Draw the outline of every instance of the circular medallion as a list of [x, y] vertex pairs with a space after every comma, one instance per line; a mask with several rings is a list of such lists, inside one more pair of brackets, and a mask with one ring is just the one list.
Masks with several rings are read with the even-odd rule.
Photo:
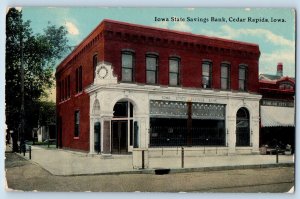
[[101, 66], [101, 67], [97, 69], [97, 74], [99, 78], [103, 79], [107, 76], [108, 72], [107, 68], [105, 66]]

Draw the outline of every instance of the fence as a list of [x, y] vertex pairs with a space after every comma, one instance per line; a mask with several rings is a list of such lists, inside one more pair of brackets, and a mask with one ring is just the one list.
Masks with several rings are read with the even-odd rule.
[[[213, 146], [189, 147], [183, 147], [168, 147], [141, 149], [134, 149], [133, 154], [133, 167], [139, 169], [150, 169], [173, 168], [196, 168], [200, 166], [211, 166], [234, 165], [239, 163], [231, 160], [231, 157], [234, 159], [240, 161], [237, 157], [242, 157], [241, 161], [246, 162], [251, 163], [251, 156], [242, 154], [252, 154], [252, 147], [243, 147], [239, 150], [235, 150], [235, 155], [231, 156], [230, 152], [228, 147]], [[265, 156], [265, 159], [274, 159], [273, 163], [279, 163], [278, 150], [273, 158]]]

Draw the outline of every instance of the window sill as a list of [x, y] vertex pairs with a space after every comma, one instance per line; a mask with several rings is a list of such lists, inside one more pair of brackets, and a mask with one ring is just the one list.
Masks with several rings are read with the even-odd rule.
[[83, 91], [79, 91], [81, 92], [75, 94], [75, 97], [77, 97], [83, 94]]
[[74, 140], [79, 140], [79, 137], [73, 137]]
[[64, 100], [59, 102], [59, 104], [62, 104], [70, 100], [72, 98], [70, 97]]

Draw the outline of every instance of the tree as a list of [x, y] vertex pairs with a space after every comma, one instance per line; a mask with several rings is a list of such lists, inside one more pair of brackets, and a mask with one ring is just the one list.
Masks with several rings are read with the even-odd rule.
[[19, 11], [14, 8], [10, 8], [6, 16], [6, 71], [5, 75], [6, 81], [5, 93], [6, 111], [6, 122], [8, 130], [13, 130], [17, 133], [20, 128], [21, 120], [21, 103], [22, 99], [21, 92], [21, 67], [24, 67], [24, 112], [25, 124], [24, 128], [25, 138], [31, 138], [31, 134], [32, 128], [37, 127], [39, 116], [39, 111], [40, 105], [39, 100], [41, 96], [46, 95], [45, 91], [51, 87], [54, 83], [54, 79], [53, 72], [56, 61], [62, 58], [69, 48], [67, 44], [68, 41], [66, 37], [67, 31], [63, 26], [57, 27], [48, 23], [42, 34], [33, 34], [32, 30], [30, 27], [30, 21], [23, 21], [22, 16], [22, 11]]

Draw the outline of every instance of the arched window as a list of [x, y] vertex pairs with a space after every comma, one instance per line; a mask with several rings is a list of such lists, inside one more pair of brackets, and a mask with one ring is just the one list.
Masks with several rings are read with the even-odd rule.
[[250, 130], [249, 117], [249, 113], [247, 109], [243, 107], [238, 110], [236, 116], [236, 146], [250, 146]]

